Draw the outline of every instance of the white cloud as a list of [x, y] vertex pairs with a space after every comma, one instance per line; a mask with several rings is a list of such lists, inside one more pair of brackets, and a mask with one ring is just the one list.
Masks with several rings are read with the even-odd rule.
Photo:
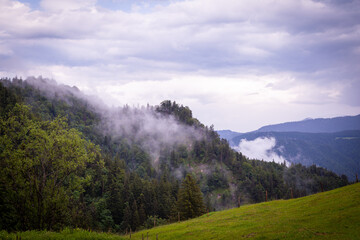
[[276, 145], [276, 139], [273, 137], [267, 138], [263, 138], [261, 137], [251, 141], [251, 140], [242, 139], [239, 144], [239, 146], [235, 149], [240, 152], [244, 155], [252, 159], [264, 160], [269, 162], [273, 161], [277, 163], [284, 163], [284, 162], [288, 163], [286, 159], [274, 152], [274, 149]]
[[62, 1], [54, 0], [41, 0], [40, 5], [45, 11], [57, 12], [60, 11], [66, 11], [83, 9], [87, 9], [95, 7], [96, 0], [75, 0], [77, 1], [71, 0], [60, 0]]
[[[328, 115], [337, 111], [339, 115], [359, 113], [360, 103], [357, 97], [359, 80], [360, 18], [360, 3], [356, 1], [338, 4], [331, 1], [292, 0], [286, 1], [224, 1], [210, 0], [168, 1], [164, 4], [154, 1], [144, 5], [139, 0], [133, 3], [137, 6], [127, 11], [106, 9], [94, 0], [66, 1], [44, 0], [40, 3], [41, 9], [35, 10], [18, 1], [0, 0], [0, 54], [5, 57], [0, 59], [0, 73], [12, 75], [42, 75], [70, 85], [77, 85], [84, 90], [102, 93], [106, 90], [111, 92], [112, 100], [146, 103], [171, 98], [194, 106], [201, 121], [214, 123], [216, 128], [250, 129], [263, 124], [289, 120], [299, 120], [317, 114]], [[211, 107], [222, 113], [220, 118], [204, 111]], [[244, 122], [245, 115], [253, 118]]]

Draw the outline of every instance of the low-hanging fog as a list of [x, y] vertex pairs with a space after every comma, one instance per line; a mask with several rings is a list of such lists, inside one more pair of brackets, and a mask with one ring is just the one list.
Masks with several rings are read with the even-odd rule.
[[236, 150], [240, 152], [249, 158], [262, 160], [270, 162], [273, 161], [277, 163], [284, 163], [288, 164], [288, 160], [287, 162], [286, 159], [275, 152], [276, 140], [274, 137], [260, 137], [253, 140], [242, 139], [239, 144], [235, 149]]
[[109, 108], [103, 112], [102, 124], [101, 128], [106, 135], [126, 137], [126, 139], [132, 143], [140, 144], [145, 151], [150, 154], [155, 167], [157, 164], [161, 149], [165, 147], [168, 148], [172, 148], [181, 145], [191, 146], [194, 140], [199, 140], [202, 136], [199, 130], [195, 129], [194, 127], [182, 124], [171, 115], [165, 116], [155, 111], [154, 107], [147, 106], [138, 108], [134, 107], [124, 106], [125, 107]]
[[50, 98], [60, 98], [70, 104], [69, 100], [69, 96], [74, 96], [87, 102], [90, 108], [100, 115], [101, 119], [98, 128], [104, 136], [109, 136], [114, 139], [119, 138], [126, 138], [129, 144], [138, 144], [150, 155], [153, 166], [157, 167], [161, 149], [167, 148], [171, 149], [181, 145], [190, 148], [194, 140], [198, 140], [203, 137], [203, 133], [198, 129], [192, 126], [181, 123], [172, 115], [165, 115], [157, 112], [153, 106], [147, 106], [131, 107], [127, 105], [120, 107], [109, 107], [101, 102], [96, 96], [88, 96], [84, 94], [75, 87], [71, 87], [64, 85], [58, 85], [55, 80], [46, 79], [41, 77], [28, 77], [26, 82], [42, 92], [46, 96]]

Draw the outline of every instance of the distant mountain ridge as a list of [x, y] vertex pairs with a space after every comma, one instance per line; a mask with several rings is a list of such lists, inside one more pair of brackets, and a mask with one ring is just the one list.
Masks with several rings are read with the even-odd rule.
[[219, 133], [220, 138], [227, 139], [229, 142], [231, 146], [230, 140], [234, 138], [242, 134], [243, 133], [236, 132], [229, 130], [217, 130], [218, 135]]
[[264, 139], [268, 140], [275, 139], [273, 148], [265, 150], [269, 153], [273, 153], [285, 159], [291, 163], [300, 163], [306, 166], [314, 164], [318, 166], [324, 167], [339, 174], [346, 174], [350, 180], [355, 180], [355, 174], [360, 173], [360, 115], [355, 116], [350, 116], [331, 118], [306, 119], [302, 121], [290, 122], [265, 126], [255, 131], [246, 133], [239, 133], [228, 130], [222, 130], [217, 132], [221, 137], [227, 140], [232, 148], [238, 151], [243, 151], [240, 147], [240, 143], [246, 143], [259, 151], [263, 150], [255, 139]]
[[349, 116], [330, 118], [306, 119], [302, 121], [289, 122], [271, 125], [264, 126], [255, 131], [258, 132], [296, 132], [319, 133], [332, 133], [350, 130], [360, 130], [360, 114], [355, 116]]
[[267, 139], [276, 138], [276, 143], [274, 147], [268, 151], [273, 152], [290, 162], [295, 164], [300, 163], [306, 166], [315, 165], [323, 167], [332, 171], [340, 175], [343, 174], [347, 175], [350, 180], [355, 180], [355, 176], [360, 170], [360, 130], [353, 130], [334, 133], [311, 133], [289, 132], [253, 132], [240, 135], [231, 139], [232, 146], [236, 149], [242, 140], [250, 142], [262, 137]]

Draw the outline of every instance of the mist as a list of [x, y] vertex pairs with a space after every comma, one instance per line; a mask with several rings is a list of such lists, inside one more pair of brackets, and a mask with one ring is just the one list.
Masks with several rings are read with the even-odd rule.
[[142, 150], [149, 154], [153, 167], [158, 168], [158, 164], [160, 153], [162, 149], [174, 149], [180, 146], [185, 146], [188, 150], [191, 149], [194, 141], [202, 139], [204, 135], [201, 129], [183, 123], [170, 114], [162, 114], [156, 111], [157, 106], [148, 106], [131, 107], [127, 105], [115, 107], [109, 107], [96, 96], [89, 96], [84, 94], [75, 86], [71, 87], [66, 85], [58, 85], [55, 80], [40, 77], [29, 77], [25, 80], [27, 84], [31, 85], [41, 92], [47, 97], [51, 99], [57, 98], [62, 100], [71, 105], [75, 104], [70, 100], [74, 97], [84, 100], [86, 105], [100, 116], [100, 121], [96, 128], [102, 135], [111, 137], [113, 139], [125, 139], [129, 145], [135, 144], [141, 146]]
[[110, 108], [102, 113], [102, 120], [101, 129], [105, 135], [125, 137], [130, 144], [134, 143], [139, 145], [151, 156], [153, 167], [157, 167], [161, 150], [165, 148], [169, 149], [173, 149], [182, 145], [189, 149], [192, 147], [193, 141], [200, 140], [203, 136], [199, 130], [192, 126], [181, 123], [172, 115], [165, 116], [155, 111], [155, 108], [151, 106], [135, 107], [123, 106], [125, 107]]
[[[289, 162], [286, 159], [275, 152], [276, 140], [273, 136], [268, 138], [264, 137], [260, 137], [253, 140], [242, 139], [237, 147], [233, 148], [237, 151], [241, 152], [241, 153], [249, 158], [254, 159], [265, 160], [263, 161], [271, 162], [273, 161], [280, 164], [285, 162], [288, 165]], [[278, 147], [279, 150], [281, 150], [281, 147]]]

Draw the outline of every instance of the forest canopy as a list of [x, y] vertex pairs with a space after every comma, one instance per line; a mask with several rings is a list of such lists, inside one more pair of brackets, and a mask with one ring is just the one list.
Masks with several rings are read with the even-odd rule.
[[299, 165], [288, 166], [281, 164], [250, 159], [231, 149], [227, 141], [219, 137], [212, 127], [205, 126], [192, 116], [191, 110], [187, 107], [169, 100], [163, 101], [160, 105], [135, 108], [127, 106], [111, 109], [101, 108], [86, 98], [75, 88], [57, 85], [50, 81], [42, 78], [31, 81], [16, 79], [0, 79], [0, 190], [0, 229], [12, 231], [18, 230], [47, 229], [58, 230], [68, 226], [94, 230], [126, 232], [147, 228], [177, 220], [179, 215], [184, 219], [199, 216], [207, 210], [212, 211], [238, 206], [239, 198], [243, 204], [265, 201], [266, 192], [269, 200], [305, 196], [322, 190], [328, 190], [348, 184], [347, 178], [315, 166], [307, 167]]

